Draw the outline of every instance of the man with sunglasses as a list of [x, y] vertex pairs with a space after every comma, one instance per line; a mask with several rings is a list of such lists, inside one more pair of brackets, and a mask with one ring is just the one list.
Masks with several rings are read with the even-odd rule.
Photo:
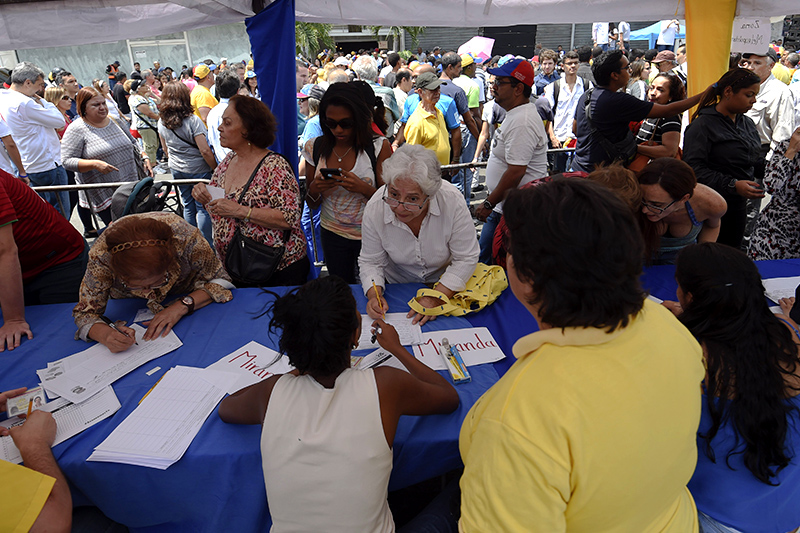
[[542, 119], [535, 106], [530, 103], [534, 76], [533, 66], [525, 59], [511, 59], [498, 68], [489, 69], [489, 74], [497, 77], [491, 89], [496, 103], [506, 110], [506, 118], [496, 132], [486, 170], [486, 184], [490, 195], [474, 210], [475, 217], [484, 222], [480, 237], [480, 261], [489, 264], [491, 260], [491, 251], [494, 232], [501, 216], [503, 200], [509, 191], [546, 175], [547, 169], [547, 137]]

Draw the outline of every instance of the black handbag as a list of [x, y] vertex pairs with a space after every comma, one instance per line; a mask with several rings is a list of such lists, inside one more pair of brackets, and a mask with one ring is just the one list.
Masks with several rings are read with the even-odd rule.
[[[254, 286], [263, 286], [270, 280], [277, 268], [284, 254], [286, 245], [291, 235], [291, 229], [285, 230], [283, 234], [283, 245], [278, 247], [268, 246], [242, 234], [240, 223], [237, 222], [233, 237], [228, 247], [225, 258], [225, 268], [237, 287]], [[267, 154], [256, 167], [241, 193], [237, 202], [241, 203], [255, 176], [266, 158], [272, 154]]]

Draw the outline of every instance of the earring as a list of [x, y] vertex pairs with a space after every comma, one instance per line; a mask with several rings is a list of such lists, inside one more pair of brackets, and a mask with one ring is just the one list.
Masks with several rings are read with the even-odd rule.
[[351, 345], [353, 350], [355, 350], [358, 346], [358, 341], [355, 342], [351, 344], [353, 345]]

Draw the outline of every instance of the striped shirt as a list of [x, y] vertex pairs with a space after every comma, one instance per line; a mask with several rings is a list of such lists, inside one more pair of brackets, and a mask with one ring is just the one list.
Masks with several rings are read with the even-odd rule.
[[17, 247], [23, 280], [27, 282], [50, 267], [64, 263], [77, 257], [84, 249], [84, 239], [66, 219], [22, 181], [0, 170], [0, 227], [12, 224], [13, 237]]
[[648, 141], [652, 141], [658, 144], [662, 144], [662, 134], [669, 132], [681, 132], [681, 118], [678, 114], [674, 116], [665, 118], [648, 118], [643, 121], [639, 130], [636, 140], [637, 144], [641, 144]]

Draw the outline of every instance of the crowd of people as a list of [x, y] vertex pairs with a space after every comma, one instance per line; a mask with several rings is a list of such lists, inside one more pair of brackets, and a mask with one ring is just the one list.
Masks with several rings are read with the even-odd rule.
[[[177, 75], [157, 64], [128, 80], [116, 62], [88, 87], [60, 68], [50, 81], [35, 64], [20, 63], [0, 97], [0, 133], [8, 163], [0, 173], [0, 352], [34, 336], [24, 314], [26, 304], [75, 302], [76, 337], [122, 353], [135, 342], [134, 330], [103, 317], [109, 298], [143, 298], [154, 315], [144, 339], [165, 335], [196, 308], [233, 299], [232, 289], [251, 286], [300, 286], [272, 303], [270, 328], [281, 331], [280, 347], [297, 371], [272, 378], [223, 400], [219, 415], [228, 422], [264, 425], [264, 474], [274, 527], [301, 530], [395, 530], [386, 498], [393, 440], [399, 416], [451, 412], [459, 403], [454, 388], [407, 353], [385, 321], [387, 283], [425, 283], [449, 299], [462, 291], [480, 263], [504, 265], [513, 292], [540, 328], [514, 345], [515, 365], [473, 406], [462, 427], [460, 443], [464, 464], [459, 511], [439, 513], [445, 531], [541, 530], [700, 531], [793, 531], [800, 525], [796, 500], [800, 328], [793, 300], [782, 301], [782, 314], [769, 312], [754, 259], [800, 258], [800, 216], [795, 191], [800, 175], [800, 79], [797, 52], [782, 50], [731, 57], [731, 69], [700, 94], [687, 95], [686, 45], [642, 51], [629, 48], [629, 27], [597, 23], [592, 46], [486, 58], [437, 49], [409, 55], [323, 52], [312, 62], [296, 59], [298, 146], [303, 187], [285, 157], [271, 150], [279, 124], [261, 97], [252, 65], [203, 62]], [[174, 178], [210, 181], [179, 187], [184, 218], [163, 211], [115, 217], [109, 191], [81, 191], [77, 205], [108, 225], [79, 232], [68, 222], [73, 204], [67, 193], [36, 195], [30, 185], [97, 183], [140, 180], [165, 160]], [[350, 355], [361, 331], [350, 285], [361, 285], [376, 338], [409, 369], [350, 370]], [[648, 301], [638, 281], [644, 264], [676, 264], [677, 302]], [[299, 416], [322, 428], [326, 460], [288, 429]], [[308, 236], [317, 226], [329, 277], [310, 281]], [[9, 434], [20, 444], [34, 432], [52, 433], [48, 415], [40, 412]], [[423, 295], [407, 316], [422, 325], [445, 300]], [[358, 489], [313, 513], [301, 512], [343, 483]], [[475, 163], [486, 159], [485, 185], [474, 168], [442, 169], [447, 163]], [[331, 389], [338, 393], [322, 410], [317, 399]], [[474, 193], [486, 187], [486, 200], [470, 206]], [[54, 460], [40, 470], [60, 480]], [[0, 407], [21, 389], [0, 395]], [[759, 209], [766, 190], [772, 201]]]

